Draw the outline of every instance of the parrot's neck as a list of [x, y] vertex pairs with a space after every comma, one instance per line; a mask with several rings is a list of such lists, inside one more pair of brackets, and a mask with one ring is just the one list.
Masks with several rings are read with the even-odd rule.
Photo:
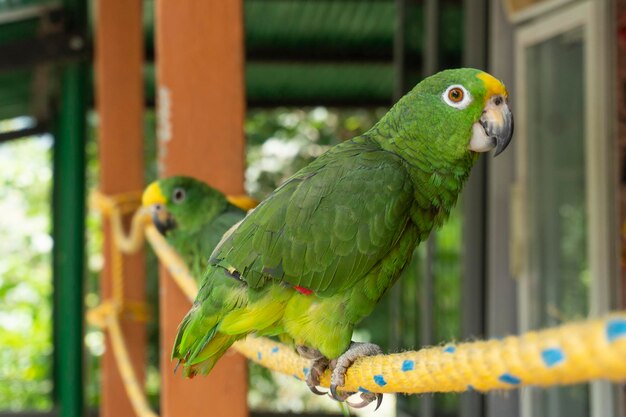
[[196, 233], [208, 224], [215, 220], [218, 216], [226, 211], [231, 206], [223, 195], [214, 195], [211, 199], [204, 202], [200, 206], [202, 210], [196, 210], [185, 225], [184, 230], [188, 230], [189, 232]]
[[397, 130], [384, 125], [374, 127], [370, 132], [366, 133], [364, 137], [375, 142], [380, 147], [399, 156], [413, 184], [414, 196], [414, 203], [410, 215], [420, 231], [420, 240], [429, 234], [433, 227], [441, 225], [448, 217], [457, 200], [461, 190], [470, 173], [472, 167], [478, 158], [478, 154], [473, 152], [464, 152], [455, 156], [441, 150], [436, 147], [428, 146], [429, 142], [418, 137], [412, 137], [411, 130]]

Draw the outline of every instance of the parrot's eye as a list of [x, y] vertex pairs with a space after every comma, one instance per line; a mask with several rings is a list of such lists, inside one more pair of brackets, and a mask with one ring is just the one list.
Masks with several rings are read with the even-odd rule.
[[181, 188], [176, 188], [173, 193], [173, 202], [178, 203], [180, 203], [185, 200], [186, 194], [185, 190]]
[[472, 99], [470, 93], [461, 85], [452, 85], [447, 88], [442, 95], [442, 98], [446, 104], [452, 107], [459, 109], [464, 109], [471, 103]]
[[463, 99], [464, 95], [463, 91], [459, 88], [452, 88], [448, 93], [448, 98], [452, 101], [456, 103], [460, 102]]

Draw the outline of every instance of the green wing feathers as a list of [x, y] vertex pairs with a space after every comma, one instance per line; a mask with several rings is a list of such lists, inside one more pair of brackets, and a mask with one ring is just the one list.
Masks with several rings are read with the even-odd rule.
[[211, 262], [238, 270], [251, 287], [258, 288], [266, 285], [268, 281], [280, 281], [307, 288], [322, 296], [331, 295], [355, 285], [383, 258], [401, 236], [408, 221], [412, 195], [412, 187], [400, 158], [390, 153], [361, 144], [350, 142], [336, 148], [301, 171], [289, 180], [245, 218], [244, 222], [214, 251]]

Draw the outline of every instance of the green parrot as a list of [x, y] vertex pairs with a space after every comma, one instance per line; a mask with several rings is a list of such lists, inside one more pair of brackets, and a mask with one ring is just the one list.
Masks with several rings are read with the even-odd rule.
[[[377, 345], [351, 341], [354, 326], [371, 312], [383, 295], [395, 282], [409, 262], [415, 247], [446, 220], [479, 154], [494, 149], [496, 156], [507, 147], [513, 135], [513, 118], [507, 103], [507, 90], [500, 81], [480, 70], [466, 68], [443, 71], [425, 79], [399, 101], [366, 133], [335, 146], [291, 177], [226, 234], [210, 256], [206, 277], [193, 305], [180, 325], [171, 356], [183, 365], [185, 377], [208, 373], [216, 362], [233, 343], [251, 333], [278, 337], [292, 342], [300, 355], [313, 361], [306, 381], [312, 391], [318, 394], [319, 377], [329, 365], [332, 370], [330, 392], [337, 401], [345, 401], [352, 393], [337, 390], [344, 384], [346, 371], [358, 357], [382, 353]], [[383, 395], [364, 391], [355, 407], [363, 407], [376, 399], [379, 406]]]
[[142, 205], [150, 211], [153, 223], [166, 240], [180, 255], [194, 277], [199, 280], [203, 276], [208, 264], [208, 258], [224, 233], [233, 225], [243, 219], [246, 213], [244, 204], [239, 200], [227, 197], [222, 193], [203, 182], [193, 178], [184, 176], [172, 176], [151, 183], [146, 189], [142, 197]]

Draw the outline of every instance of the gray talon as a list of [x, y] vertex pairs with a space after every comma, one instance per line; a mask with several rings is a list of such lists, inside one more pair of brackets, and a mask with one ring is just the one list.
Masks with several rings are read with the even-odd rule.
[[354, 393], [348, 392], [338, 392], [337, 390], [337, 386], [331, 383], [330, 387], [330, 391], [329, 396], [335, 400], [339, 402], [346, 402], [346, 400]]
[[[351, 407], [356, 408], [362, 408], [377, 400], [376, 411], [380, 406], [383, 398], [382, 394], [367, 392], [360, 393], [361, 401], [357, 403], [348, 402], [347, 399], [355, 392], [338, 391], [338, 387], [344, 386], [345, 380], [345, 374], [354, 361], [361, 357], [382, 354], [381, 348], [376, 345], [368, 343], [364, 343], [352, 342], [347, 351], [343, 353], [340, 357], [331, 361], [322, 355], [318, 350], [304, 346], [296, 346], [296, 350], [302, 357], [312, 360], [311, 368], [306, 378], [307, 385], [311, 392], [317, 395], [323, 395], [327, 394], [336, 401], [344, 402]], [[330, 365], [332, 371], [331, 382], [329, 392], [320, 391], [317, 387], [320, 381], [320, 377]]]
[[306, 375], [306, 383], [311, 392], [317, 395], [325, 395], [328, 393], [317, 388], [320, 382], [320, 377], [329, 366], [329, 360], [322, 355], [318, 350], [303, 346], [296, 346], [297, 352], [303, 357], [307, 359], [311, 359], [312, 363], [308, 375]]
[[383, 399], [383, 394], [379, 394], [381, 393], [377, 394], [377, 403], [374, 411], [379, 410], [377, 409], [381, 406]]
[[345, 401], [354, 393], [350, 392], [338, 392], [337, 387], [343, 386], [345, 382], [345, 375], [349, 367], [360, 357], [382, 354], [382, 350], [376, 345], [369, 343], [362, 343], [352, 342], [348, 350], [335, 360], [331, 361], [333, 370], [331, 378], [330, 394], [336, 401], [345, 402], [350, 406], [354, 408], [362, 408], [376, 400], [377, 402], [376, 409], [378, 409], [382, 402], [382, 394], [378, 394], [369, 392], [364, 392], [360, 394], [362, 402], [354, 403]]
[[322, 396], [327, 394], [327, 392], [326, 391], [322, 391], [318, 390], [316, 386], [314, 385], [312, 386], [307, 384], [307, 385], [311, 392], [317, 395], [318, 395]]
[[368, 393], [360, 393], [361, 401], [357, 403], [353, 403], [346, 400], [345, 403], [351, 407], [359, 409], [367, 406], [376, 400], [376, 406], [374, 411], [378, 410], [378, 409], [382, 403], [383, 394], [377, 393]]

